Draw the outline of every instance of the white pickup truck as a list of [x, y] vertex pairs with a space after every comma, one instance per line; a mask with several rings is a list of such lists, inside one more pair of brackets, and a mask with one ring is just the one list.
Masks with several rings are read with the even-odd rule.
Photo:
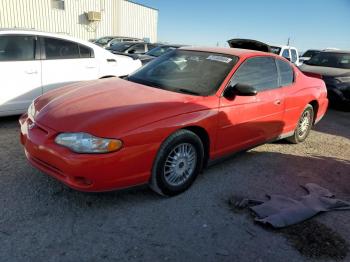
[[299, 59], [299, 55], [298, 51], [295, 47], [278, 45], [270, 45], [270, 48], [272, 52], [278, 55], [282, 56], [287, 59], [293, 63], [297, 66], [299, 66], [302, 64]]

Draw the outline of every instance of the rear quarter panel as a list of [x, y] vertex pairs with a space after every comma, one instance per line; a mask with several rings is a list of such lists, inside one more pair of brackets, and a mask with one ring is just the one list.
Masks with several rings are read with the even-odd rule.
[[305, 107], [311, 102], [316, 101], [317, 103], [317, 108], [315, 108], [316, 113], [315, 120], [319, 119], [321, 117], [325, 114], [328, 104], [326, 87], [324, 81], [313, 77], [309, 77], [305, 75], [299, 70], [295, 67], [295, 83], [289, 87], [285, 87], [285, 113], [284, 117], [285, 127], [284, 133], [289, 132], [294, 130], [299, 119]]

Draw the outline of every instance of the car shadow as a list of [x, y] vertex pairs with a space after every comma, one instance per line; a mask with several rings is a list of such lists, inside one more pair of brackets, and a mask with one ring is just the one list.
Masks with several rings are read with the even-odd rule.
[[329, 109], [327, 113], [323, 119], [315, 126], [314, 130], [332, 135], [340, 136], [345, 138], [350, 139], [350, 112], [343, 112], [331, 109]]
[[[216, 183], [217, 179], [222, 181], [216, 173], [220, 172], [231, 177], [229, 183], [232, 188], [231, 192], [233, 193], [237, 190], [234, 185], [240, 185], [236, 187], [238, 191], [247, 192], [247, 196], [252, 198], [263, 197], [267, 194], [275, 193], [286, 194], [301, 190], [300, 185], [304, 185], [307, 183], [315, 183], [328, 189], [334, 193], [338, 193], [350, 199], [350, 187], [349, 189], [350, 179], [349, 173], [350, 167], [350, 160], [339, 159], [334, 157], [315, 155], [304, 156], [275, 152], [267, 152], [256, 148], [246, 152], [242, 152], [225, 159], [219, 163], [210, 167], [205, 173], [215, 174], [215, 179], [211, 183]], [[226, 185], [223, 181], [222, 185], [216, 185], [221, 188]]]

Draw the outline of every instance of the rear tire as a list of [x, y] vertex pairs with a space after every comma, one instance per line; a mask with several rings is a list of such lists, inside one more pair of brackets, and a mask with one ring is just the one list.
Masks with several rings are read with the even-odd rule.
[[161, 146], [158, 153], [153, 166], [150, 186], [154, 191], [162, 195], [173, 196], [181, 193], [190, 187], [202, 169], [204, 156], [204, 148], [201, 139], [194, 133], [188, 130], [183, 129], [176, 132], [169, 136]]
[[313, 125], [314, 121], [314, 111], [312, 105], [308, 104], [305, 108], [299, 119], [295, 130], [293, 135], [290, 137], [286, 138], [286, 140], [292, 143], [297, 144], [303, 142], [308, 136]]

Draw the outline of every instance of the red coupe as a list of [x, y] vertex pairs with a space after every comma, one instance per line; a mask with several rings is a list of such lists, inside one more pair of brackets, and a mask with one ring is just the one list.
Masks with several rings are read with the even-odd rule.
[[306, 76], [285, 59], [270, 53], [232, 48], [180, 48], [158, 58], [124, 79], [108, 79], [74, 84], [48, 93], [35, 100], [20, 120], [21, 128], [21, 142], [24, 146], [26, 155], [31, 164], [73, 188], [84, 191], [104, 191], [118, 189], [147, 183], [157, 192], [164, 195], [174, 195], [184, 191], [191, 185], [200, 171], [210, 161], [234, 152], [241, 151], [269, 141], [285, 138], [294, 143], [305, 141], [312, 126], [324, 116], [328, 104], [326, 87], [322, 80]]

